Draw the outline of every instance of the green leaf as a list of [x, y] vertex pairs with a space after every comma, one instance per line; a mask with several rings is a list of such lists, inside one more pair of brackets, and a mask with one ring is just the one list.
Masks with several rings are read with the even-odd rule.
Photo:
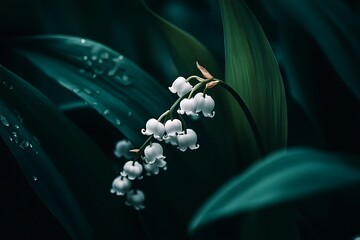
[[211, 71], [211, 73], [220, 78], [224, 75], [218, 63], [214, 57], [211, 52], [196, 39], [192, 36], [163, 18], [154, 12], [142, 1], [143, 5], [146, 9], [149, 14], [149, 19], [154, 21], [155, 25], [159, 27], [169, 47], [170, 53], [175, 64], [178, 70], [180, 75], [184, 76], [188, 76], [193, 75], [199, 73], [195, 63], [197, 61]]
[[229, 182], [219, 189], [200, 209], [193, 219], [190, 225], [190, 230], [194, 230], [207, 223], [237, 214], [270, 206], [292, 200], [299, 199], [327, 190], [339, 188], [348, 185], [360, 182], [360, 170], [351, 166], [344, 161], [352, 158], [356, 159], [359, 157], [339, 155], [308, 149], [293, 149], [288, 151], [283, 151], [277, 152], [269, 156]]
[[[221, 0], [220, 3], [223, 21], [225, 49], [225, 81], [234, 88], [243, 99], [250, 110], [260, 131], [265, 145], [268, 151], [272, 151], [286, 146], [287, 138], [287, 113], [284, 86], [277, 62], [271, 48], [261, 27], [253, 14], [252, 14], [243, 1], [229, 0]], [[236, 127], [236, 131], [242, 136], [238, 138], [238, 145], [250, 153], [252, 160], [256, 155], [256, 149], [255, 144], [251, 139], [252, 133], [247, 123], [245, 118], [239, 115], [238, 107], [231, 103], [229, 111], [233, 113], [233, 120]]]
[[[52, 99], [62, 98], [64, 94], [57, 93], [66, 89], [67, 94], [71, 93], [84, 101], [93, 108], [136, 145], [141, 145], [143, 140], [140, 129], [144, 127], [147, 119], [151, 117], [157, 117], [168, 108], [172, 101], [166, 90], [140, 68], [120, 54], [96, 42], [87, 39], [65, 36], [43, 36], [23, 39], [14, 44], [17, 53], [29, 60], [32, 65], [39, 69], [42, 75], [31, 83], [38, 88]], [[68, 107], [69, 103], [60, 102], [63, 106]]]
[[55, 105], [39, 91], [25, 81], [6, 69], [0, 66], [0, 134], [18, 162], [26, 178], [33, 189], [40, 198], [74, 239], [120, 239], [123, 235], [118, 229], [121, 224], [131, 229], [133, 225], [127, 225], [121, 214], [121, 202], [109, 192], [112, 180], [116, 174], [111, 163], [96, 145], [81, 131], [59, 111]]

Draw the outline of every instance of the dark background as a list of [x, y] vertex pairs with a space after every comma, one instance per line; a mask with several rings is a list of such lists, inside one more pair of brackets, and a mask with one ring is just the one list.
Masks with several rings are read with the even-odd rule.
[[[334, 66], [346, 65], [359, 68], [359, 18], [360, 4], [357, 0], [337, 1], [305, 1], [301, 4], [295, 0], [284, 3], [275, 0], [269, 1], [246, 1], [262, 26], [278, 59], [283, 75], [288, 96], [289, 130], [289, 146], [309, 146], [331, 151], [347, 153], [359, 153], [360, 114], [358, 89], [353, 88], [359, 86], [359, 70], [353, 70], [353, 77], [347, 77]], [[10, 38], [43, 34], [59, 34], [72, 35], [96, 40], [118, 51], [141, 67], [161, 82], [169, 82], [176, 74], [169, 53], [164, 46], [164, 41], [158, 31], [146, 21], [144, 10], [136, 1], [115, 1], [105, 0], [73, 1], [69, 0], [57, 1], [53, 0], [47, 1], [2, 0], [0, 4], [0, 29], [1, 41], [7, 42]], [[42, 202], [33, 192], [23, 176], [20, 168], [2, 140], [0, 148], [2, 166], [0, 177], [0, 236], [9, 236], [2, 239], [70, 239], [68, 235]], [[167, 0], [169, 1], [146, 1], [154, 11], [194, 36], [212, 52], [221, 64], [224, 64], [224, 54], [221, 17], [217, 1]], [[338, 198], [330, 203], [328, 218], [305, 220], [309, 226], [316, 221], [318, 229], [338, 228], [334, 235], [329, 233], [328, 239], [348, 239], [356, 234], [356, 229], [360, 234], [360, 223], [357, 219], [359, 208], [348, 208], [355, 202], [344, 198]], [[316, 35], [317, 27], [319, 32], [328, 26], [339, 37], [339, 41], [331, 41], [325, 34], [322, 38]], [[327, 43], [334, 49], [342, 49], [344, 54], [336, 58], [336, 51], [328, 52]], [[0, 63], [6, 67], [8, 63], [4, 48], [2, 50]], [[306, 233], [306, 226], [302, 238], [311, 239]], [[338, 209], [335, 204], [341, 204], [346, 208]], [[359, 199], [358, 193], [354, 195], [348, 198]], [[319, 20], [324, 20], [323, 26]], [[85, 129], [90, 126], [81, 126]]]

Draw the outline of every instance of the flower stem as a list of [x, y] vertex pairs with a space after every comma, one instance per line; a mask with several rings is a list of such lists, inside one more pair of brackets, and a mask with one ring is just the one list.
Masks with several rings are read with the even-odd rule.
[[260, 132], [252, 115], [250, 111], [245, 103], [239, 94], [229, 85], [223, 81], [218, 79], [213, 79], [220, 82], [217, 84], [221, 86], [231, 94], [237, 102], [243, 111], [246, 117], [251, 128], [257, 144], [261, 157], [262, 157], [266, 155], [266, 151], [264, 143], [260, 134]]

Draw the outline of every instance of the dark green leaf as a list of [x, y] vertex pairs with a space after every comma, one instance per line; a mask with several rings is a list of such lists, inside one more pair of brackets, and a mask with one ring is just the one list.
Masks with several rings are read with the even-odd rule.
[[[25, 57], [37, 68], [47, 76], [39, 79], [45, 79], [45, 80], [32, 83], [51, 98], [63, 87], [82, 99], [91, 107], [97, 111], [136, 145], [141, 145], [143, 140], [139, 130], [144, 127], [147, 119], [151, 117], [157, 117], [168, 108], [171, 103], [170, 95], [166, 93], [165, 88], [159, 85], [156, 81], [134, 64], [118, 53], [100, 44], [90, 40], [73, 37], [63, 36], [45, 36], [24, 39], [16, 43], [15, 47], [20, 55]], [[55, 84], [55, 92], [46, 80], [53, 80]]]
[[[254, 117], [268, 151], [284, 147], [286, 146], [287, 138], [287, 116], [286, 101], [283, 82], [276, 59], [261, 27], [254, 16], [247, 7], [243, 1], [229, 0], [222, 0], [220, 4], [223, 18], [225, 49], [225, 79], [227, 83], [233, 87], [244, 100]], [[238, 133], [243, 136], [237, 138], [240, 145], [252, 155], [252, 159], [257, 156], [255, 144], [251, 139], [252, 133], [245, 119], [239, 115], [238, 106], [232, 104], [229, 109], [233, 114], [233, 119]]]
[[194, 62], [198, 61], [210, 71], [214, 76], [221, 77], [223, 76], [222, 71], [219, 65], [216, 60], [210, 52], [196, 39], [192, 36], [181, 29], [172, 24], [157, 14], [147, 7], [145, 3], [142, 1], [144, 6], [148, 11], [150, 17], [160, 29], [164, 35], [165, 39], [169, 46], [170, 53], [172, 54], [172, 58], [178, 70], [180, 75], [187, 76], [193, 75], [199, 73]]
[[360, 182], [360, 170], [353, 167], [342, 160], [349, 158], [357, 158], [352, 157], [327, 153], [314, 150], [304, 149], [295, 149], [287, 151], [283, 151], [275, 153], [255, 165], [242, 174], [230, 181], [216, 192], [203, 206], [193, 219], [190, 226], [190, 230], [194, 230], [200, 226], [213, 221], [236, 214], [265, 207], [284, 202], [305, 197], [320, 192]]
[[[3, 67], [0, 67], [0, 134], [17, 160], [30, 184], [39, 197], [62, 224], [74, 239], [120, 239], [124, 234], [118, 231], [120, 225], [125, 223], [120, 210], [121, 202], [109, 193], [111, 182], [116, 174], [112, 167], [111, 163], [96, 145], [58, 110], [55, 105], [35, 88]], [[126, 227], [131, 228], [132, 224]]]

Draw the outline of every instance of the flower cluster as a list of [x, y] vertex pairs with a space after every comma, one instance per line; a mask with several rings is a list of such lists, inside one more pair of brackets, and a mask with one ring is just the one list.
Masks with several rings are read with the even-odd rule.
[[[201, 111], [203, 116], [212, 118], [215, 114], [214, 109], [215, 103], [211, 96], [206, 94], [206, 90], [217, 83], [210, 74], [202, 67], [198, 65], [199, 70], [201, 71], [205, 79], [196, 76], [192, 76], [186, 79], [183, 77], [179, 77], [174, 81], [169, 89], [172, 93], [177, 94], [179, 98], [175, 102], [170, 109], [163, 113], [158, 119], [152, 118], [147, 121], [144, 129], [140, 130], [142, 134], [149, 137], [139, 149], [134, 149], [131, 143], [126, 140], [122, 140], [117, 143], [114, 153], [117, 157], [123, 157], [129, 160], [125, 163], [119, 176], [115, 178], [112, 184], [111, 192], [120, 195], [126, 195], [126, 205], [132, 206], [138, 210], [144, 208], [145, 194], [140, 190], [133, 188], [133, 181], [137, 179], [142, 179], [144, 174], [149, 175], [157, 175], [161, 169], [166, 170], [167, 166], [166, 158], [161, 143], [169, 144], [176, 147], [181, 151], [186, 151], [187, 149], [194, 150], [199, 148], [197, 141], [197, 134], [193, 129], [187, 128], [182, 115], [198, 116]], [[190, 83], [190, 79], [195, 79], [199, 82], [193, 87]], [[173, 117], [173, 113], [178, 104], [179, 106], [176, 112], [179, 117]], [[203, 87], [203, 91], [198, 91]], [[214, 83], [211, 85], [207, 84]]]

